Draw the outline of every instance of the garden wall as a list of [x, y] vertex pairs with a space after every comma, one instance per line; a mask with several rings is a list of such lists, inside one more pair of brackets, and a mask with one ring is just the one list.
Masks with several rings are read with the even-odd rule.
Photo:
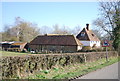
[[[57, 54], [43, 54], [33, 55], [35, 54], [31, 55], [23, 56], [2, 57], [1, 63], [2, 71], [2, 77], [3, 79], [10, 78], [20, 77], [19, 78], [26, 76], [30, 74], [32, 74], [38, 71], [49, 69], [53, 68], [55, 65], [59, 65], [64, 67], [65, 66], [72, 64], [78, 63], [82, 63], [86, 62], [95, 61], [102, 58], [105, 58], [106, 56], [105, 52], [91, 52], [87, 53], [73, 53]], [[109, 52], [108, 53], [109, 57], [113, 56], [117, 56], [117, 53], [113, 51]]]

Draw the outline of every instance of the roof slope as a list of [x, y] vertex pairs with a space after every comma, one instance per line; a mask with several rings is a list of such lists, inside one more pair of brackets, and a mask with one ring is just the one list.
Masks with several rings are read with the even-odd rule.
[[76, 40], [76, 38], [72, 35], [42, 35], [38, 36], [29, 43], [32, 45], [38, 44], [41, 45], [62, 45], [64, 46], [67, 45], [65, 46], [70, 45], [81, 45], [83, 44], [79, 42], [81, 41]]
[[12, 45], [21, 45], [26, 44], [28, 43], [19, 42], [11, 44]]
[[[75, 37], [78, 38], [80, 40], [93, 41], [100, 41], [96, 35], [94, 34], [92, 30], [88, 30], [85, 28]], [[81, 35], [83, 32], [84, 36]]]

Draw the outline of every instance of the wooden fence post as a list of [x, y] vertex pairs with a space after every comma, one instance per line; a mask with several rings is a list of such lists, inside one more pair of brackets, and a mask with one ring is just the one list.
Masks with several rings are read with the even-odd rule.
[[86, 64], [86, 55], [84, 53], [84, 60]]

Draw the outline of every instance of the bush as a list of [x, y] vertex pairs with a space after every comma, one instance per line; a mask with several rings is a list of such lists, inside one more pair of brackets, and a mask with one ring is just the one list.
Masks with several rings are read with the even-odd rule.
[[37, 78], [41, 79], [45, 79], [45, 76], [41, 75], [36, 75]]
[[[107, 47], [108, 52], [109, 51], [110, 51], [114, 50], [110, 47]], [[102, 47], [102, 51], [106, 51], [106, 47]]]
[[103, 50], [103, 48], [101, 47], [99, 48], [95, 47], [93, 48], [89, 46], [84, 46], [81, 51], [80, 49], [78, 52], [99, 52]]
[[98, 48], [94, 48], [90, 51], [95, 52], [101, 52], [102, 51], [102, 47]]
[[81, 51], [84, 52], [91, 52], [89, 51], [93, 49], [89, 46], [84, 46]]

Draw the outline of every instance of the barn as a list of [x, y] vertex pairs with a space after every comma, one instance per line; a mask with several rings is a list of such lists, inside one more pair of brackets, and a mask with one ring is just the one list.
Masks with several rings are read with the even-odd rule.
[[26, 42], [27, 43], [20, 42], [16, 42], [12, 44], [11, 44], [9, 48], [7, 49], [10, 51], [19, 51], [17, 52], [26, 51], [27, 52], [28, 47], [28, 43]]
[[9, 43], [0, 43], [0, 49], [6, 51], [7, 51], [11, 44]]
[[64, 35], [50, 34], [46, 34], [44, 35], [40, 35], [38, 36], [29, 43], [29, 45], [30, 49], [35, 51], [38, 52], [47, 52], [45, 53], [54, 52], [77, 52], [77, 51], [82, 49], [82, 43], [80, 43], [80, 42], [75, 36], [71, 35]]

